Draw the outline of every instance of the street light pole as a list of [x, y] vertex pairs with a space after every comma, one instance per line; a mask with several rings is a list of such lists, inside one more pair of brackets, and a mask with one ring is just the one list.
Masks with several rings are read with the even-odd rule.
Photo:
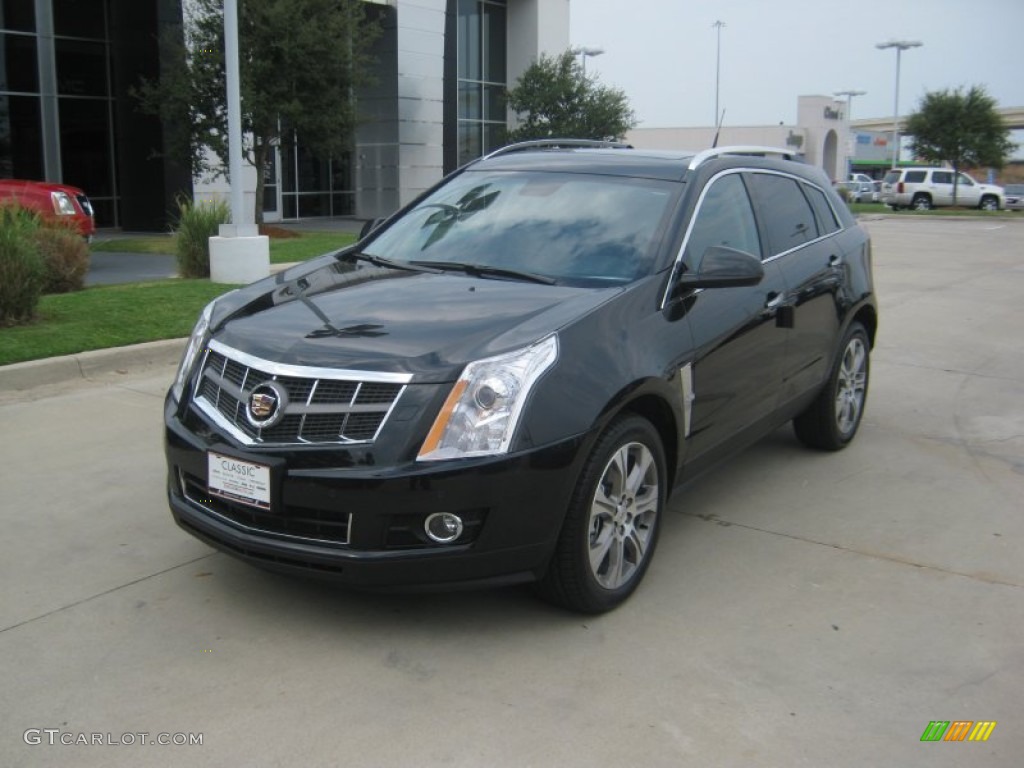
[[713, 125], [717, 126], [719, 122], [719, 99], [720, 77], [720, 43], [721, 29], [727, 25], [722, 20], [716, 20], [711, 26], [716, 29], [716, 69], [715, 92], [715, 109]]
[[586, 75], [586, 61], [587, 57], [595, 57], [601, 55], [605, 52], [603, 48], [587, 47], [579, 47], [574, 50], [575, 52], [581, 55], [582, 69], [584, 76]]
[[[847, 96], [847, 115], [848, 133], [852, 133], [852, 97], [866, 94], [866, 91], [858, 90], [846, 90], [833, 93], [836, 97]], [[848, 139], [847, 166], [847, 176], [850, 176], [852, 169], [852, 149]]]
[[894, 125], [893, 129], [894, 141], [892, 168], [897, 168], [899, 162], [900, 150], [899, 107], [899, 97], [901, 54], [905, 50], [922, 46], [923, 42], [906, 40], [892, 40], [882, 43], [876, 44], [876, 48], [881, 49], [896, 48], [896, 72], [894, 106]]

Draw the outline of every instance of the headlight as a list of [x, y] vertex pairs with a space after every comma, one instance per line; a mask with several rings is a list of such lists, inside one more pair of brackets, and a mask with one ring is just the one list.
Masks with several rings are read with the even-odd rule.
[[539, 378], [556, 361], [558, 352], [557, 337], [551, 336], [533, 345], [515, 352], [469, 363], [453, 387], [419, 452], [418, 460], [426, 461], [507, 453], [529, 393]]
[[204, 346], [215, 301], [211, 301], [203, 310], [192, 332], [177, 372], [171, 391], [175, 402], [180, 401], [186, 381], [198, 356]]

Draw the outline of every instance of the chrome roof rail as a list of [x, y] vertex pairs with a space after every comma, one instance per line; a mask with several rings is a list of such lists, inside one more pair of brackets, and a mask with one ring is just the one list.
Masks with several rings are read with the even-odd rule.
[[633, 149], [632, 145], [612, 140], [567, 139], [547, 138], [520, 142], [504, 146], [482, 157], [483, 160], [494, 158], [515, 152], [536, 149], [584, 148], [600, 148]]
[[701, 151], [692, 158], [688, 166], [688, 170], [694, 170], [708, 160], [725, 155], [741, 155], [766, 157], [771, 156], [777, 156], [787, 160], [795, 160], [798, 154], [790, 149], [762, 146], [722, 146]]

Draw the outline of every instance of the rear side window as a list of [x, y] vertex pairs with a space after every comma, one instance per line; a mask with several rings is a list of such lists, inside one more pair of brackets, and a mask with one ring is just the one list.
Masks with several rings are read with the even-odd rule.
[[953, 175], [951, 172], [943, 171], [934, 171], [932, 176], [933, 183], [940, 184], [953, 184]]
[[818, 237], [819, 233], [813, 211], [798, 182], [791, 178], [772, 174], [756, 173], [752, 175], [752, 185], [763, 227], [767, 233], [770, 255], [776, 255], [795, 248]]
[[925, 171], [906, 171], [904, 182], [909, 183], [922, 183], [925, 181], [926, 173]]
[[804, 185], [804, 190], [814, 209], [818, 217], [818, 222], [823, 234], [830, 234], [839, 230], [840, 225], [831, 206], [828, 203], [824, 193], [817, 188]]
[[696, 271], [706, 249], [711, 246], [723, 246], [743, 251], [761, 259], [761, 249], [752, 207], [744, 184], [739, 174], [729, 174], [714, 181], [707, 190], [697, 212], [686, 246], [685, 261]]

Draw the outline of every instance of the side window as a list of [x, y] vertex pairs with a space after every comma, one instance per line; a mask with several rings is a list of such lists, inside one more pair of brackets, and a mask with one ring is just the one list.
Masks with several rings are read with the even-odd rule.
[[756, 173], [752, 175], [752, 185], [767, 236], [770, 254], [775, 255], [792, 249], [817, 238], [819, 234], [814, 214], [807, 199], [801, 191], [798, 182], [791, 178], [772, 174]]
[[700, 204], [686, 245], [685, 260], [694, 270], [698, 267], [704, 252], [709, 246], [718, 245], [746, 252], [761, 258], [761, 248], [752, 207], [744, 184], [739, 174], [730, 174], [713, 181]]
[[823, 234], [830, 234], [839, 230], [841, 226], [837, 220], [833, 209], [829, 204], [825, 195], [820, 189], [804, 184], [804, 190], [814, 209], [818, 217], [818, 222]]
[[951, 172], [943, 171], [934, 171], [932, 174], [932, 182], [936, 184], [953, 184], [953, 175]]
[[906, 171], [904, 182], [909, 183], [922, 183], [925, 181], [926, 173], [925, 171]]
[[973, 180], [969, 177], [962, 173], [958, 174], [958, 185], [965, 186], [974, 186], [975, 184]]

